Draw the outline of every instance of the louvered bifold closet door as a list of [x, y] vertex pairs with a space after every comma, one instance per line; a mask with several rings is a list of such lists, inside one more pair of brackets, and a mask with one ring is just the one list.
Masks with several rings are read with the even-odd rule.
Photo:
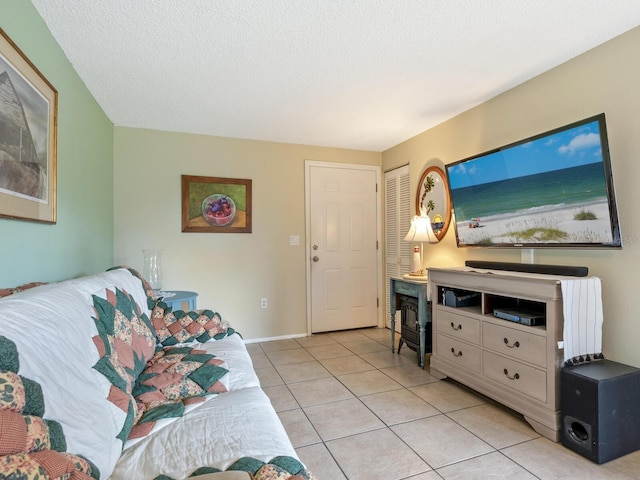
[[[403, 240], [409, 230], [411, 215], [411, 200], [409, 166], [408, 165], [385, 172], [385, 265], [385, 325], [390, 328], [389, 304], [390, 294], [389, 288], [390, 278], [400, 276], [409, 273], [411, 254], [411, 243]], [[396, 317], [396, 330], [400, 332], [400, 318]]]

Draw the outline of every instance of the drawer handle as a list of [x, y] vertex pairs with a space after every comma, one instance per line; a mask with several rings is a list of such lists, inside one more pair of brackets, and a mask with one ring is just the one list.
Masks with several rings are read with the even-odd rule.
[[457, 331], [462, 330], [462, 325], [460, 324], [456, 327], [452, 321], [450, 324], [452, 329]]
[[456, 353], [454, 348], [452, 346], [451, 351], [451, 352], [454, 356], [458, 357], [461, 357], [462, 356], [462, 352], [461, 350], [457, 353]]
[[508, 379], [513, 380], [517, 380], [520, 378], [518, 373], [516, 373], [512, 376], [510, 376], [508, 370], [505, 368], [503, 371], [503, 372]]
[[519, 345], [519, 341], [517, 341], [511, 345], [509, 345], [509, 342], [507, 338], [505, 336], [504, 341], [505, 345], [509, 348], [519, 348], [520, 344]]

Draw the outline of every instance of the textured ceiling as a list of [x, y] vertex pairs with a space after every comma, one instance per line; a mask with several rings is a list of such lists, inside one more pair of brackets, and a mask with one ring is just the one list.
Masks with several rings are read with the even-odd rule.
[[312, 145], [383, 151], [640, 24], [638, 0], [185, 0], [31, 0], [83, 81], [115, 125]]

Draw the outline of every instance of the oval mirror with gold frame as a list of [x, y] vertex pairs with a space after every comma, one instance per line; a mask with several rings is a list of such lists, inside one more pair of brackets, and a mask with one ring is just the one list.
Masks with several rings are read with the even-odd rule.
[[443, 170], [436, 166], [430, 166], [422, 174], [419, 182], [416, 197], [416, 215], [425, 215], [430, 218], [433, 230], [436, 237], [439, 241], [443, 238], [447, 231], [451, 218], [451, 208], [448, 188]]

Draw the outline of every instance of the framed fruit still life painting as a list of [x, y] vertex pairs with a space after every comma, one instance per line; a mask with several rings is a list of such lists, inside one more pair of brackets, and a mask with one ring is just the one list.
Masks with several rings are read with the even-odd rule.
[[251, 212], [252, 180], [199, 176], [182, 175], [182, 232], [219, 233], [252, 233]]

